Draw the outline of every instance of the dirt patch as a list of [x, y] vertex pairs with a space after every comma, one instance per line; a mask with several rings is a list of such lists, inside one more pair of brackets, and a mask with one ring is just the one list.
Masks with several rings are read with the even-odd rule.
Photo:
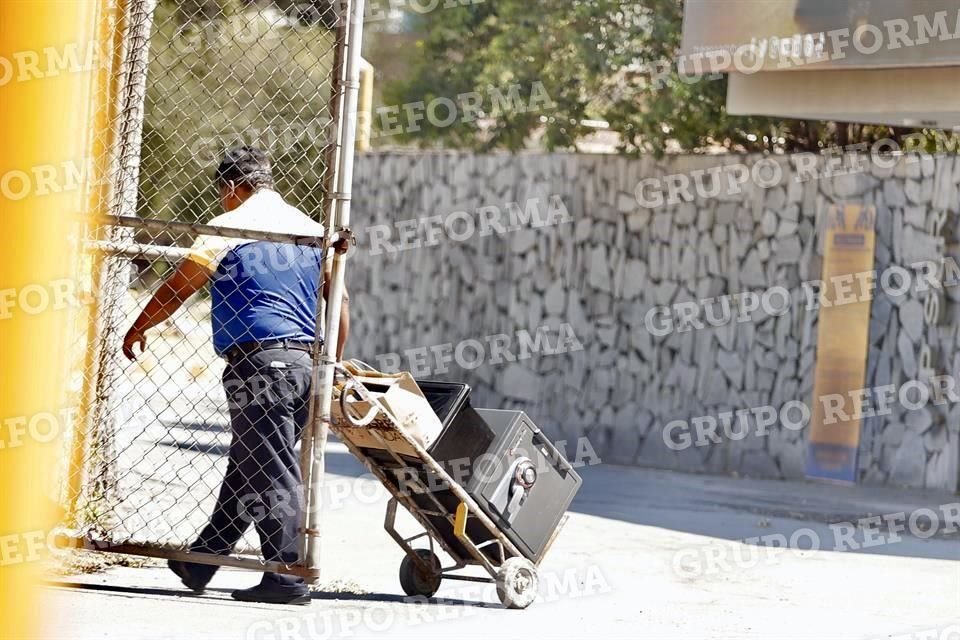
[[331, 593], [346, 593], [358, 595], [368, 594], [369, 592], [358, 585], [360, 584], [347, 580], [336, 580], [320, 585], [316, 590], [320, 592]]
[[53, 549], [45, 563], [44, 572], [46, 577], [52, 578], [88, 574], [100, 573], [114, 567], [131, 567], [136, 568], [161, 566], [162, 561], [152, 558], [113, 553], [107, 553], [75, 549]]

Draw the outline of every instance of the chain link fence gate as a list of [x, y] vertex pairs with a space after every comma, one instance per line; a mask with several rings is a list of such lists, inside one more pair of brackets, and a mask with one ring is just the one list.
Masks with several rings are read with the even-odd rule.
[[[359, 50], [363, 3], [352, 0], [121, 0], [114, 4], [109, 26], [113, 63], [104, 65], [110, 76], [101, 109], [109, 139], [97, 140], [99, 174], [105, 176], [92, 195], [95, 218], [81, 233], [80, 243], [89, 256], [94, 300], [81, 380], [79, 417], [71, 428], [62, 499], [67, 514], [62, 545], [181, 559], [212, 513], [225, 472], [231, 435], [227, 399], [220, 378], [225, 364], [212, 351], [209, 295], [202, 290], [149, 336], [145, 353], [130, 363], [121, 355], [122, 336], [158, 286], [184, 257], [197, 234], [320, 246], [324, 239], [208, 227], [202, 223], [221, 212], [212, 173], [225, 150], [245, 143], [261, 147], [271, 155], [277, 190], [292, 204], [326, 225], [328, 239], [335, 229], [338, 207], [349, 198], [337, 186], [338, 162], [352, 162], [353, 139], [342, 122], [356, 91], [348, 53], [352, 33]], [[264, 562], [252, 525], [230, 555], [189, 554], [190, 561], [299, 574], [316, 579], [318, 556], [302, 531], [318, 534], [306, 524], [300, 531], [300, 560], [296, 567]], [[304, 480], [321, 472], [325, 425], [316, 417], [305, 431], [303, 462]], [[307, 514], [316, 513], [318, 492], [308, 492]], [[315, 345], [314, 390], [321, 369]]]

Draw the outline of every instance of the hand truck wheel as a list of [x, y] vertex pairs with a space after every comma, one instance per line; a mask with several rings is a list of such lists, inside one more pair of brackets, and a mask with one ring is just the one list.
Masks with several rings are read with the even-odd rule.
[[430, 575], [424, 575], [416, 563], [409, 555], [405, 556], [400, 566], [399, 573], [400, 584], [405, 594], [409, 596], [419, 596], [432, 597], [440, 587], [442, 577], [440, 571], [441, 566], [439, 558], [431, 551], [427, 549], [415, 549], [416, 554], [435, 570]]
[[538, 578], [537, 567], [530, 561], [525, 558], [513, 557], [508, 559], [497, 569], [496, 582], [497, 594], [502, 604], [510, 609], [523, 609], [532, 604], [538, 593]]

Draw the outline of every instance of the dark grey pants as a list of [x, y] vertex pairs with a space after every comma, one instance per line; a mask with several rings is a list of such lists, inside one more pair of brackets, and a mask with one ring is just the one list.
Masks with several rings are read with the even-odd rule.
[[[259, 536], [264, 560], [293, 564], [298, 560], [297, 533], [303, 506], [302, 481], [298, 455], [294, 451], [308, 418], [312, 360], [309, 353], [299, 350], [278, 348], [252, 352], [242, 359], [228, 364], [222, 376], [231, 415], [232, 439], [228, 456], [228, 466], [210, 522], [191, 546], [191, 550], [217, 554], [230, 554], [252, 521]], [[301, 583], [301, 579], [267, 572], [263, 578], [282, 585]], [[205, 569], [211, 576], [217, 567], [209, 566]]]

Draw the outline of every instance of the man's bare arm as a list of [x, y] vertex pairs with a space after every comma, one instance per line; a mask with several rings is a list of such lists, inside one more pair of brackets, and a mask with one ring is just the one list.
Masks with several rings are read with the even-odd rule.
[[199, 264], [190, 260], [183, 260], [177, 269], [156, 291], [144, 309], [127, 332], [123, 342], [123, 354], [132, 361], [136, 356], [133, 347], [138, 344], [141, 354], [145, 345], [145, 332], [167, 319], [188, 299], [206, 284], [210, 277], [209, 272]]
[[[345, 285], [342, 299], [338, 335], [337, 358], [338, 362], [342, 360], [343, 352], [349, 333], [349, 295]], [[328, 269], [324, 271], [324, 282], [323, 293], [324, 299], [329, 305], [329, 292], [331, 287], [332, 277]]]
[[349, 334], [349, 297], [345, 289], [342, 301], [338, 337], [337, 359], [341, 362], [345, 344]]

